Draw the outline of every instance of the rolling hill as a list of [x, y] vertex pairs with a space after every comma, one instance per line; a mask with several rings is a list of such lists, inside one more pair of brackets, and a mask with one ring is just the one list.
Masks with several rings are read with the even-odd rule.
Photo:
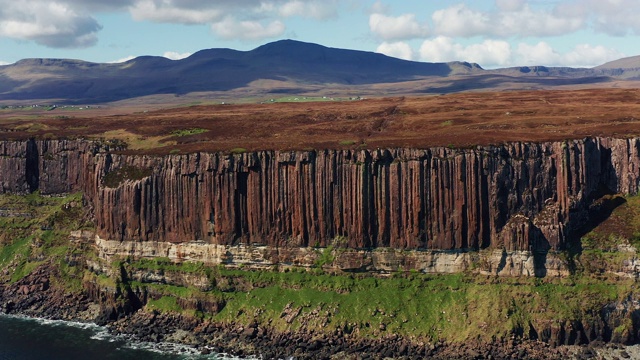
[[291, 40], [283, 40], [264, 45], [250, 51], [238, 51], [230, 49], [210, 49], [200, 51], [185, 59], [173, 61], [162, 57], [143, 56], [123, 63], [103, 64], [64, 59], [26, 59], [10, 65], [0, 66], [0, 102], [33, 100], [102, 103], [145, 96], [163, 94], [179, 96], [192, 93], [229, 92], [252, 88], [261, 94], [301, 93], [331, 88], [340, 89], [354, 89], [365, 94], [373, 88], [386, 93], [444, 93], [483, 89], [516, 88], [530, 89], [535, 88], [574, 85], [602, 84], [620, 80], [640, 80], [640, 57], [625, 59], [590, 69], [523, 67], [492, 70], [484, 70], [478, 65], [465, 62], [435, 63], [414, 62], [394, 58], [377, 53], [333, 48]]

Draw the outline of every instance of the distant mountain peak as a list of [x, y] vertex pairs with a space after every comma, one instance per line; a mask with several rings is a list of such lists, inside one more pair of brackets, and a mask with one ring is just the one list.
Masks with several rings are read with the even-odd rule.
[[48, 58], [29, 58], [20, 60], [12, 65], [19, 66], [52, 66], [56, 67], [75, 66], [80, 66], [95, 65], [97, 64], [81, 60], [70, 59]]
[[[640, 80], [640, 56], [623, 59], [605, 64], [597, 69], [580, 69], [549, 67], [517, 67], [504, 69], [484, 70], [478, 64], [461, 61], [445, 63], [431, 63], [405, 60], [374, 52], [336, 48], [290, 39], [284, 39], [265, 44], [249, 51], [220, 48], [201, 50], [184, 59], [174, 60], [156, 56], [142, 56], [119, 64], [101, 64], [69, 59], [24, 59], [15, 64], [0, 67], [0, 101], [39, 99], [64, 99], [70, 102], [105, 102], [158, 94], [183, 94], [207, 92], [232, 92], [237, 90], [243, 93], [248, 89], [264, 94], [293, 93], [341, 88], [345, 91], [361, 91], [368, 88], [375, 94], [386, 94], [378, 85], [393, 84], [396, 93], [445, 93], [478, 89], [505, 88], [549, 88], [560, 84], [586, 86], [590, 84], [629, 79]], [[278, 82], [278, 87], [262, 86]]]
[[287, 39], [273, 42], [260, 46], [249, 52], [256, 56], [287, 57], [291, 57], [298, 60], [305, 59], [315, 59], [319, 57], [324, 57], [327, 51], [336, 50], [321, 45], [293, 40]]
[[284, 50], [297, 50], [306, 48], [321, 49], [327, 49], [327, 47], [325, 46], [313, 43], [289, 39], [285, 39], [279, 40], [273, 42], [267, 43], [256, 48], [252, 51], [261, 51]]

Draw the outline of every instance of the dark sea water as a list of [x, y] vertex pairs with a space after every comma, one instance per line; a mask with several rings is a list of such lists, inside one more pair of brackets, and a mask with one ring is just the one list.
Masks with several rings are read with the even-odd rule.
[[194, 349], [182, 346], [170, 344], [157, 344], [129, 341], [125, 339], [109, 335], [105, 328], [94, 325], [13, 317], [0, 315], [0, 360], [71, 360], [78, 359], [105, 360], [109, 359], [126, 360], [133, 359], [138, 360], [149, 359], [153, 360], [210, 359], [239, 359], [222, 355], [201, 355]]

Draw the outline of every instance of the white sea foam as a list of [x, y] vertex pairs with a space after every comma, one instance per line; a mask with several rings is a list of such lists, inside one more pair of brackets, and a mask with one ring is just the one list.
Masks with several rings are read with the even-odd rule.
[[80, 322], [61, 320], [56, 320], [41, 318], [36, 318], [20, 315], [2, 314], [2, 316], [9, 318], [18, 319], [28, 321], [32, 321], [40, 324], [52, 326], [60, 326], [73, 327], [83, 329], [90, 330], [107, 329], [100, 326], [92, 323]]
[[[156, 343], [140, 341], [129, 335], [115, 335], [110, 333], [107, 327], [101, 326], [91, 323], [57, 320], [38, 318], [33, 318], [20, 315], [9, 315], [1, 314], [0, 316], [27, 321], [32, 321], [40, 324], [54, 327], [59, 326], [72, 327], [87, 330], [92, 332], [91, 339], [100, 341], [115, 342], [122, 342], [121, 348], [135, 350], [143, 350], [157, 353], [178, 355], [184, 359], [203, 360], [207, 359], [218, 360], [258, 360], [262, 357], [253, 357], [241, 358], [232, 356], [228, 354], [218, 354], [202, 355], [201, 350], [192, 346], [181, 344], [165, 342]], [[208, 346], [204, 348], [213, 351]]]
[[[242, 358], [223, 353], [221, 354], [216, 354], [202, 355], [202, 350], [192, 346], [182, 344], [167, 342], [160, 342], [156, 343], [137, 340], [133, 336], [120, 334], [116, 335], [110, 333], [105, 329], [97, 333], [91, 337], [100, 340], [113, 341], [119, 341], [123, 343], [123, 348], [135, 350], [143, 350], [163, 354], [169, 354], [180, 355], [183, 359], [194, 360], [206, 359], [217, 360], [258, 360], [263, 359], [260, 357], [248, 357]], [[210, 352], [212, 348], [205, 346]]]
[[108, 329], [105, 327], [100, 327], [99, 330], [95, 331], [93, 335], [90, 338], [94, 340], [113, 342], [118, 341], [117, 337], [109, 333]]

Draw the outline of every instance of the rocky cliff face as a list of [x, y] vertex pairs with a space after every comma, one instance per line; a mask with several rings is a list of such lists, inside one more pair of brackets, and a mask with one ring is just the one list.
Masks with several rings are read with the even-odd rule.
[[[161, 242], [142, 242], [107, 240], [97, 237], [95, 240], [100, 258], [105, 259], [107, 264], [114, 258], [147, 258], [162, 257], [178, 264], [185, 261], [201, 263], [208, 265], [222, 265], [247, 269], [262, 270], [321, 267], [326, 270], [337, 272], [364, 272], [382, 274], [413, 271], [435, 274], [450, 274], [471, 271], [482, 275], [542, 277], [567, 277], [570, 272], [564, 259], [554, 254], [539, 255], [528, 251], [513, 251], [499, 250], [476, 252], [446, 251], [408, 251], [388, 249], [365, 250], [300, 247], [280, 247], [245, 245], [217, 245], [200, 242], [177, 243]], [[616, 274], [621, 277], [640, 278], [640, 271], [633, 253]], [[98, 273], [107, 271], [99, 268]]]
[[0, 183], [2, 192], [22, 193], [39, 190], [45, 195], [82, 190], [93, 209], [99, 236], [104, 239], [140, 242], [154, 241], [179, 243], [197, 240], [216, 245], [250, 244], [283, 247], [331, 246], [364, 249], [387, 247], [401, 249], [458, 250], [498, 249], [541, 252], [566, 248], [589, 220], [591, 202], [607, 193], [637, 194], [640, 178], [639, 139], [590, 138], [581, 140], [547, 143], [512, 143], [499, 146], [481, 146], [465, 149], [432, 148], [428, 149], [329, 150], [289, 152], [268, 151], [240, 154], [203, 153], [164, 156], [120, 155], [104, 144], [88, 141], [47, 140], [19, 142], [0, 142]]
[[81, 140], [68, 140], [42, 141], [30, 140], [28, 141], [0, 141], [0, 193], [13, 193], [22, 194], [37, 191], [44, 195], [53, 195], [81, 191], [92, 193], [98, 189], [92, 187], [91, 175], [95, 173], [94, 157], [101, 152], [107, 152], [111, 150], [108, 145], [97, 142]]

